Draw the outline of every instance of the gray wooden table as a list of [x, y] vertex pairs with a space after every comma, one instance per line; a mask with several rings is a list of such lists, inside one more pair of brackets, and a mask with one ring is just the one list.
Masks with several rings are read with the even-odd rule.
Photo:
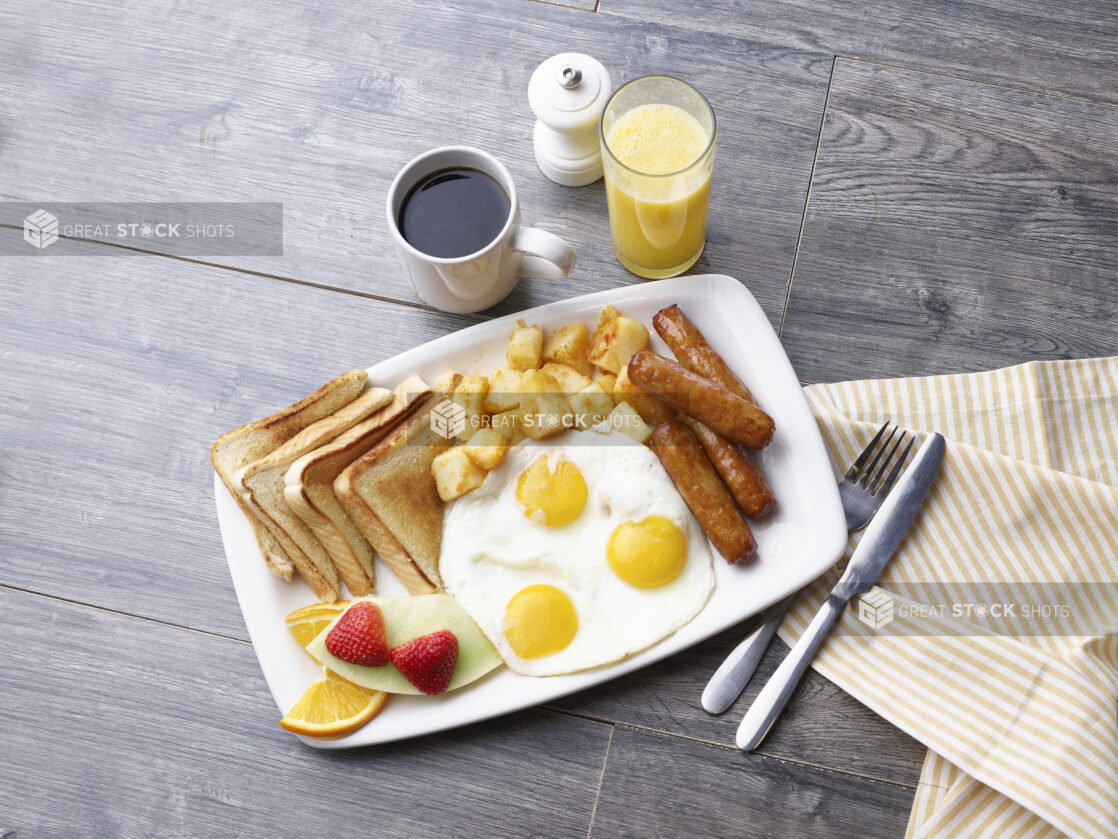
[[[804, 382], [973, 370], [1035, 359], [1118, 354], [1118, 7], [1109, 1], [805, 0], [572, 0], [568, 6], [513, 0], [444, 4], [305, 2], [10, 2], [0, 5], [0, 199], [36, 201], [280, 201], [284, 209], [284, 255], [189, 259], [91, 244], [82, 256], [51, 256], [49, 251], [0, 256], [0, 827], [30, 837], [245, 837], [374, 835], [380, 837], [902, 837], [924, 748], [812, 673], [763, 749], [745, 757], [732, 748], [734, 728], [759, 680], [724, 718], [707, 717], [696, 704], [704, 680], [747, 628], [746, 624], [651, 668], [545, 707], [409, 742], [343, 753], [314, 752], [282, 730], [240, 618], [216, 528], [207, 444], [222, 431], [277, 408], [348, 366], [364, 366], [497, 313], [636, 281], [611, 258], [601, 185], [575, 190], [552, 185], [534, 166], [526, 85], [534, 66], [553, 53], [581, 50], [600, 58], [618, 81], [657, 71], [685, 76], [709, 96], [721, 120], [708, 247], [695, 271], [734, 274], [763, 304]], [[567, 284], [525, 283], [493, 312], [453, 317], [421, 305], [400, 273], [381, 217], [391, 175], [420, 150], [453, 142], [485, 147], [505, 160], [520, 188], [526, 218], [577, 243], [580, 264]], [[778, 643], [760, 668], [763, 679], [784, 652]]]

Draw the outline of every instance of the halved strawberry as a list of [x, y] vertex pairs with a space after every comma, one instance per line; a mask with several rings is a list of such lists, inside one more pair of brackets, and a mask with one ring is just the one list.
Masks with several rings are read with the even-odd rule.
[[414, 639], [391, 649], [390, 656], [393, 663], [402, 675], [421, 692], [430, 695], [437, 695], [446, 691], [451, 680], [458, 655], [458, 639], [450, 630], [441, 630]]
[[389, 662], [389, 654], [383, 617], [378, 606], [368, 601], [359, 601], [348, 608], [326, 636], [325, 643], [326, 649], [334, 656], [349, 663], [365, 666], [383, 666]]

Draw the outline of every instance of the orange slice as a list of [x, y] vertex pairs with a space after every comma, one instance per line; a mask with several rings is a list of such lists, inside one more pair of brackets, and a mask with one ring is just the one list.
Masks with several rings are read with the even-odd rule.
[[336, 601], [311, 604], [296, 610], [286, 616], [285, 622], [299, 644], [304, 648], [335, 618], [349, 605], [351, 601]]
[[359, 729], [377, 714], [383, 705], [386, 697], [386, 693], [365, 689], [337, 676], [327, 670], [325, 678], [314, 683], [308, 688], [280, 723], [283, 728], [298, 734], [313, 737], [340, 737]]

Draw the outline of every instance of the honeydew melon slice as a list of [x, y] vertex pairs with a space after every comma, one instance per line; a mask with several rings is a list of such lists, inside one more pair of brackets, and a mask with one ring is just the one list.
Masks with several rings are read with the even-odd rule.
[[[447, 594], [412, 596], [371, 596], [354, 599], [353, 603], [364, 601], [375, 603], [382, 611], [389, 647], [394, 647], [421, 636], [445, 629], [450, 631], [457, 637], [459, 648], [458, 656], [448, 691], [464, 686], [486, 674], [502, 663], [497, 651], [465, 611]], [[337, 658], [328, 652], [325, 645], [326, 636], [342, 615], [338, 615], [306, 648], [310, 655], [331, 671], [360, 686], [389, 693], [421, 694], [391, 663], [378, 668], [352, 664]]]

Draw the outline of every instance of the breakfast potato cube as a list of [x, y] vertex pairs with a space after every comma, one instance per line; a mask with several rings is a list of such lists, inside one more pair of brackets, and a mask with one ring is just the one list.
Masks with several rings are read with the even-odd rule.
[[626, 402], [620, 402], [609, 415], [609, 420], [611, 428], [630, 437], [637, 442], [643, 444], [647, 443], [651, 436], [651, 430], [637, 412]]
[[611, 305], [607, 305], [600, 313], [596, 328], [600, 329], [606, 324], [619, 316], [620, 314], [616, 308]]
[[543, 329], [536, 325], [526, 325], [522, 319], [512, 335], [506, 356], [509, 368], [522, 371], [538, 368], [541, 364], [543, 343]]
[[541, 372], [551, 375], [559, 385], [561, 392], [567, 395], [576, 393], [591, 383], [589, 377], [583, 375], [577, 370], [567, 365], [554, 362], [547, 362], [540, 368]]
[[523, 391], [519, 408], [522, 427], [525, 435], [535, 440], [541, 440], [566, 430], [571, 419], [570, 406], [559, 385], [551, 375], [537, 370], [525, 371], [522, 383]]
[[620, 315], [600, 326], [593, 335], [589, 357], [590, 361], [603, 370], [616, 374], [627, 364], [631, 356], [648, 345], [649, 330], [639, 322]]
[[612, 394], [615, 388], [617, 376], [611, 373], [603, 373], [594, 379], [594, 383], [598, 384], [601, 389], [607, 393]]
[[506, 367], [501, 367], [494, 370], [489, 377], [490, 386], [484, 405], [486, 411], [494, 414], [509, 410], [519, 405], [522, 375], [522, 371], [516, 370]]
[[606, 419], [614, 408], [612, 397], [601, 386], [598, 381], [594, 381], [580, 391], [569, 396], [568, 400], [575, 417], [575, 427], [581, 429], [588, 428]]
[[563, 327], [555, 331], [547, 340], [544, 346], [542, 355], [544, 362], [553, 362], [573, 368], [588, 379], [592, 374], [593, 369], [588, 357], [590, 342], [588, 330], [585, 324], [578, 322]]
[[487, 377], [479, 375], [469, 375], [462, 377], [451, 398], [466, 410], [466, 422], [465, 431], [460, 435], [463, 439], [467, 438], [482, 425], [481, 417], [485, 414], [484, 404], [490, 389], [490, 384]]
[[551, 373], [547, 372], [540, 370], [528, 370], [523, 373], [521, 381], [521, 402], [527, 394], [551, 393], [563, 395], [563, 390], [559, 383]]
[[484, 481], [487, 473], [468, 456], [463, 446], [456, 446], [446, 450], [433, 459], [431, 469], [440, 498], [445, 501], [451, 501], [479, 487]]
[[519, 409], [515, 408], [501, 413], [495, 414], [489, 418], [490, 427], [501, 435], [508, 447], [514, 446], [524, 440], [526, 436], [523, 430]]
[[629, 379], [627, 365], [622, 367], [616, 378], [613, 396], [617, 403], [626, 402], [630, 404], [651, 427], [672, 419], [675, 415], [675, 411], [663, 401], [654, 396], [643, 391]]
[[480, 468], [487, 471], [496, 468], [503, 459], [508, 447], [503, 436], [492, 427], [485, 427], [476, 432], [463, 447], [465, 454]]

